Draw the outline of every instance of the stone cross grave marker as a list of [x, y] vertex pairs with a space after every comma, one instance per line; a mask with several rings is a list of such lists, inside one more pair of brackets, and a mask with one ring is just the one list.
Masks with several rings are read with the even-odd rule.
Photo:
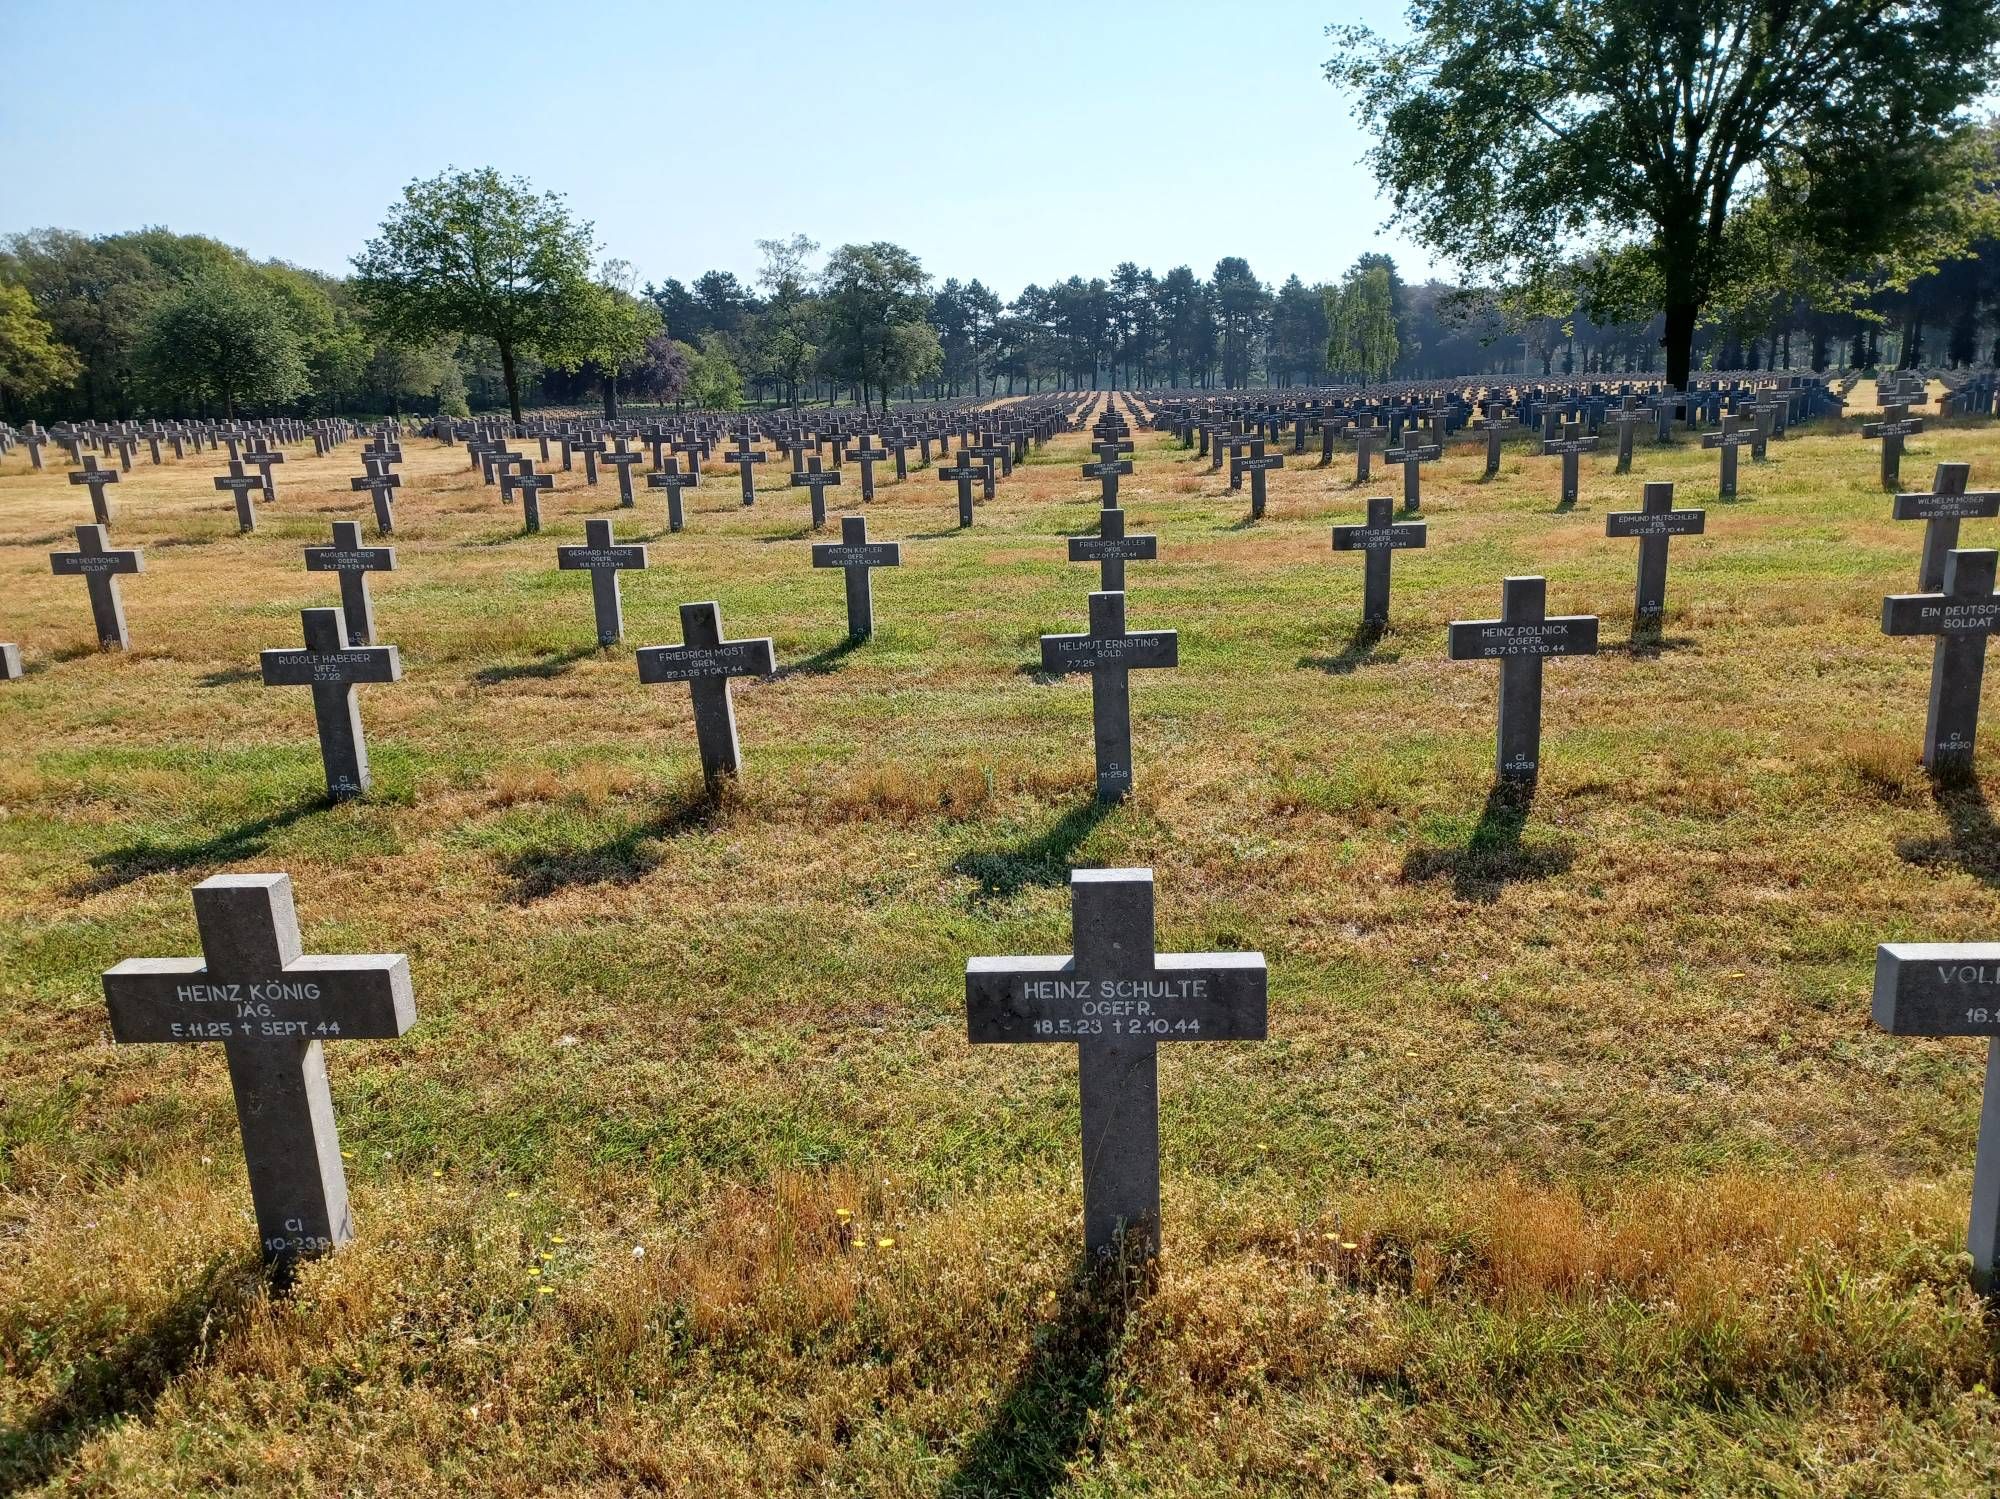
[[246, 474], [242, 460], [231, 459], [228, 464], [228, 473], [214, 477], [213, 482], [215, 489], [232, 493], [240, 534], [255, 532], [257, 526], [255, 498], [263, 492], [264, 482], [261, 474]]
[[242, 463], [256, 467], [265, 501], [275, 501], [276, 497], [272, 466], [285, 462], [285, 455], [281, 452], [271, 449], [263, 439], [256, 439], [242, 455]]
[[1120, 475], [1133, 473], [1133, 463], [1120, 455], [1132, 452], [1134, 447], [1130, 441], [1108, 440], [1092, 444], [1097, 460], [1080, 466], [1082, 477], [1099, 479], [1101, 484], [1100, 503], [1106, 512], [1117, 508]]
[[1606, 536], [1612, 538], [1636, 538], [1640, 541], [1634, 607], [1634, 633], [1657, 628], [1665, 614], [1669, 543], [1673, 536], [1705, 533], [1705, 511], [1697, 509], [1674, 510], [1672, 482], [1649, 482], [1644, 485], [1641, 511], [1607, 513]]
[[684, 509], [682, 490], [696, 487], [696, 476], [680, 471], [678, 458], [669, 456], [662, 467], [645, 475], [649, 487], [667, 490], [668, 523], [670, 532], [679, 533], [684, 527]]
[[1883, 603], [1883, 633], [1892, 636], [1936, 636], [1922, 763], [1938, 777], [1969, 773], [1973, 763], [1986, 648], [1992, 632], [2000, 628], [2000, 597], [1994, 593], [1996, 552], [1991, 550], [1953, 550], [1946, 555], [1941, 592], [1888, 596]]
[[1597, 653], [1599, 621], [1596, 616], [1546, 616], [1546, 578], [1530, 576], [1503, 579], [1503, 607], [1500, 619], [1452, 622], [1449, 627], [1449, 658], [1455, 660], [1499, 660], [1501, 676], [1498, 713], [1497, 773], [1503, 780], [1533, 780], [1538, 776], [1541, 727], [1543, 659], [1550, 656]]
[[1931, 493], [1898, 493], [1893, 503], [1893, 518], [1898, 521], [1923, 520], [1926, 524], [1918, 581], [1919, 591], [1934, 592], [1942, 587], [1945, 557], [1958, 547], [1960, 523], [1964, 518], [1990, 518], [2000, 515], [2000, 491], [1968, 492], [1969, 463], [1941, 463], [1936, 466]]
[[997, 443], [982, 434], [980, 442], [961, 449], [961, 458], [967, 456], [981, 460], [982, 499], [991, 501], [996, 495], [996, 461], [1001, 465], [1003, 472], [1011, 473], [1011, 444]]
[[403, 954], [305, 955], [287, 874], [221, 874], [202, 881], [193, 891], [201, 957], [126, 959], [101, 975], [112, 1032], [117, 1044], [221, 1042], [229, 1065], [263, 1260], [284, 1276], [298, 1261], [337, 1251], [354, 1236], [322, 1045], [327, 1040], [393, 1039], [404, 1034], [416, 1020], [409, 965]]
[[53, 575], [84, 575], [101, 649], [129, 650], [130, 643], [117, 576], [145, 570], [142, 550], [112, 550], [107, 547], [106, 528], [100, 524], [76, 526], [77, 551], [50, 553]]
[[355, 687], [362, 683], [394, 683], [402, 678], [399, 650], [393, 645], [360, 646], [349, 642], [343, 611], [331, 608], [313, 608], [302, 611], [304, 649], [274, 648], [260, 652], [262, 678], [265, 686], [308, 686], [311, 690], [328, 796], [336, 801], [365, 794], [370, 784], [369, 765]]
[[1701, 441], [1703, 447], [1720, 449], [1720, 474], [1718, 492], [1719, 498], [1734, 499], [1738, 491], [1738, 449], [1752, 442], [1755, 434], [1743, 426], [1741, 418], [1731, 415], [1723, 418], [1721, 430], [1703, 434]]
[[696, 731], [704, 777], [712, 791], [725, 776], [740, 777], [741, 765], [730, 680], [739, 676], [770, 676], [777, 671], [771, 638], [725, 640], [718, 603], [710, 601], [680, 605], [683, 645], [642, 647], [635, 653], [641, 684], [686, 681], [691, 690]]
[[813, 530], [824, 529], [827, 515], [825, 493], [826, 487], [842, 485], [842, 476], [838, 469], [823, 469], [820, 456], [816, 452], [807, 458], [807, 469], [794, 471], [789, 478], [792, 486], [809, 488]]
[[2000, 943], [1898, 943], [1878, 946], [1872, 1000], [1872, 1022], [1888, 1034], [1925, 1037], [1976, 1036], [1989, 1038], [1976, 1148], [1967, 1245], [1972, 1262], [1972, 1284], [1984, 1295], [1996, 1290], [1996, 1258], [2000, 1258]]
[[1373, 456], [1378, 446], [1386, 442], [1386, 428], [1377, 425], [1373, 416], [1357, 418], [1355, 424], [1346, 429], [1345, 436], [1355, 444], [1356, 462], [1354, 484], [1366, 483], [1371, 476]]
[[350, 480], [350, 490], [369, 493], [372, 501], [378, 535], [391, 535], [394, 528], [393, 492], [401, 486], [400, 476], [371, 464], [368, 473]]
[[[740, 476], [742, 504], [746, 507], [755, 505], [754, 466], [767, 461], [767, 455], [755, 449], [751, 434], [746, 426], [737, 436], [737, 447], [724, 452], [723, 457], [738, 468]], [[678, 490], [675, 490], [672, 503], [678, 503]]]
[[1091, 1254], [1110, 1257], [1123, 1250], [1156, 1255], [1161, 1242], [1157, 1051], [1160, 1042], [1262, 1040], [1267, 1036], [1268, 971], [1261, 953], [1157, 953], [1154, 878], [1150, 869], [1077, 869], [1072, 872], [1072, 954], [970, 958], [965, 971], [968, 1037], [970, 1044], [1074, 1043], [1078, 1047], [1085, 1244]]
[[1386, 495], [1368, 498], [1366, 523], [1333, 526], [1330, 541], [1333, 551], [1362, 551], [1365, 555], [1363, 626], [1379, 630], [1389, 621], [1392, 557], [1396, 550], [1427, 546], [1427, 525], [1423, 522], [1396, 522], [1393, 517], [1394, 499]]
[[1404, 431], [1400, 447], [1385, 451], [1385, 463], [1402, 465], [1403, 471], [1403, 502], [1405, 512], [1416, 512], [1421, 507], [1421, 464], [1441, 459], [1443, 450], [1440, 444], [1422, 444], [1420, 429], [1413, 422]]
[[539, 533], [541, 526], [539, 495], [544, 490], [553, 490], [555, 477], [551, 474], [538, 474], [532, 460], [523, 460], [520, 473], [502, 477], [503, 497], [509, 486], [520, 492], [524, 530], [529, 534]]
[[811, 550], [812, 566], [816, 568], [839, 568], [844, 570], [849, 639], [856, 642], [871, 638], [873, 631], [872, 594], [872, 570], [877, 567], [900, 566], [900, 543], [869, 542], [865, 516], [848, 515], [841, 518], [842, 541], [835, 543], [815, 543]]
[[621, 570], [643, 570], [649, 565], [645, 545], [616, 544], [610, 519], [587, 519], [585, 545], [561, 545], [557, 550], [559, 570], [588, 570], [591, 579], [597, 637], [600, 648], [612, 647], [622, 641], [622, 610], [619, 576]]
[[1563, 423], [1560, 438], [1545, 438], [1540, 448], [1543, 456], [1561, 455], [1561, 505], [1568, 508], [1578, 502], [1580, 483], [1580, 453], [1595, 451], [1598, 443], [1596, 436], [1583, 436], [1577, 422]]
[[645, 456], [642, 452], [628, 450], [624, 437], [616, 437], [614, 441], [612, 450], [603, 456], [603, 462], [617, 468], [621, 508], [631, 508], [636, 503], [631, 475], [632, 466], [644, 461]]
[[1907, 404], [1899, 403], [1885, 406], [1882, 421], [1863, 424], [1861, 430], [1864, 440], [1881, 440], [1880, 481], [1883, 490], [1894, 491], [1898, 489], [1900, 481], [1899, 472], [1905, 437], [1923, 432], [1923, 418], [1910, 416]]
[[974, 500], [971, 487], [973, 481], [991, 471], [980, 465], [972, 463], [969, 451], [962, 448], [958, 452], [955, 464], [950, 466], [941, 465], [934, 471], [942, 482], [956, 482], [960, 528], [970, 528], [973, 523]]
[[105, 486], [119, 482], [121, 477], [119, 471], [100, 467], [98, 458], [87, 455], [82, 458], [82, 467], [68, 474], [68, 482], [73, 486], [88, 486], [95, 520], [99, 526], [108, 526], [113, 518], [105, 491]]
[[1501, 465], [1503, 440], [1519, 426], [1513, 416], [1503, 405], [1495, 403], [1489, 406], [1482, 423], [1486, 440], [1484, 476], [1490, 479], [1498, 474]]
[[1097, 777], [1097, 800], [1106, 804], [1121, 801], [1131, 793], [1133, 774], [1128, 673], [1135, 669], [1178, 667], [1177, 631], [1127, 633], [1125, 594], [1099, 591], [1089, 595], [1090, 630], [1083, 634], [1055, 634], [1041, 636], [1042, 670], [1052, 674], [1090, 672], [1092, 679], [1093, 724]]
[[377, 644], [368, 581], [369, 572], [395, 570], [395, 549], [363, 546], [360, 523], [352, 521], [334, 521], [331, 546], [308, 546], [303, 551], [308, 572], [335, 572], [339, 578], [342, 612], [349, 645], [368, 646]]
[[1129, 560], [1155, 560], [1157, 556], [1157, 536], [1150, 534], [1127, 536], [1125, 529], [1125, 514], [1121, 508], [1107, 507], [1100, 512], [1100, 530], [1098, 536], [1073, 536], [1068, 539], [1068, 560], [1072, 562], [1098, 561], [1100, 568], [1100, 591], [1123, 593], [1125, 589], [1125, 563]]
[[871, 503], [874, 497], [874, 465], [888, 456], [885, 449], [876, 448], [871, 445], [870, 433], [864, 431], [859, 437], [857, 446], [843, 450], [836, 442], [836, 452], [859, 465], [861, 472], [860, 496], [863, 503]]
[[1266, 441], [1260, 437], [1249, 440], [1247, 455], [1240, 454], [1232, 458], [1232, 467], [1238, 475], [1249, 473], [1251, 481], [1251, 518], [1260, 520], [1265, 513], [1267, 496], [1266, 485], [1266, 471], [1284, 467], [1285, 457], [1281, 452], [1266, 452]]
[[586, 484], [593, 486], [599, 483], [598, 457], [608, 449], [606, 443], [594, 433], [586, 436], [571, 439], [570, 446], [575, 452], [581, 453], [584, 459]]
[[1617, 452], [1615, 472], [1621, 476], [1630, 472], [1632, 462], [1635, 430], [1639, 424], [1650, 419], [1651, 413], [1637, 405], [1633, 398], [1625, 397], [1620, 405], [1607, 413], [1605, 420], [1618, 429]]

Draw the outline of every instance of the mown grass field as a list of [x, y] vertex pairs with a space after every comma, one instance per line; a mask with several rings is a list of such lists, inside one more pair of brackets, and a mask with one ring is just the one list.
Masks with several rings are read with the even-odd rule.
[[[362, 690], [376, 792], [327, 807], [306, 693], [260, 686], [255, 651], [299, 642], [298, 610], [337, 598], [299, 551], [366, 507], [354, 454], [292, 451], [257, 535], [239, 539], [213, 456], [132, 472], [113, 492], [116, 542], [148, 554], [124, 588], [135, 651], [98, 655], [81, 580], [51, 578], [46, 556], [89, 511], [85, 491], [0, 461], [0, 638], [22, 642], [31, 673], [0, 696], [0, 1494], [737, 1494], [1990, 1493], [2000, 1480], [1995, 1322], [1966, 1288], [1962, 1243], [1983, 1057], [1977, 1043], [1892, 1040], [1870, 1029], [1866, 991], [1879, 940], [1991, 940], [2000, 922], [2000, 833], [1978, 786], [1935, 795], [1917, 769], [1930, 647], [1879, 634], [1881, 595], [1913, 588], [1921, 528], [1889, 522], [1872, 446], [1845, 425], [1792, 437], [1716, 504], [1714, 452], [1642, 445], [1629, 478], [1586, 456], [1580, 504], [1558, 510], [1558, 463], [1515, 443], [1492, 484], [1474, 442], [1425, 471], [1429, 549], [1398, 554], [1393, 632], [1357, 641], [1362, 561], [1329, 551], [1328, 526], [1362, 517], [1349, 457], [1274, 474], [1266, 520], [1167, 439], [1138, 433], [1128, 529], [1160, 535], [1161, 562], [1129, 565], [1131, 627], [1179, 629], [1182, 666], [1133, 680], [1137, 797], [1107, 816], [1092, 807], [1088, 682], [1039, 677], [1037, 636], [1081, 627], [1096, 569], [1064, 562], [1064, 536], [1096, 525], [1081, 433], [1050, 444], [957, 534], [953, 489], [925, 471], [878, 489], [870, 532], [905, 544], [903, 567], [876, 575], [877, 638], [847, 651], [839, 575], [809, 569], [804, 498], [766, 464], [754, 511], [719, 464], [671, 537], [657, 491], [629, 511], [564, 474], [534, 538], [449, 448], [409, 439], [393, 574], [373, 579], [381, 634], [402, 647], [405, 681]], [[328, 1050], [360, 1240], [276, 1301], [260, 1293], [234, 1111], [216, 1048], [111, 1046], [97, 974], [121, 957], [195, 951], [189, 886], [213, 872], [288, 870], [312, 951], [407, 951], [422, 1018], [407, 1038]], [[1062, 1047], [969, 1048], [960, 979], [967, 954], [1066, 950], [1071, 865], [1152, 865], [1164, 949], [1261, 948], [1272, 964], [1271, 1041], [1163, 1049], [1166, 1250], [1156, 1282], [1094, 1292], [1080, 1278], [1075, 1056]], [[1445, 661], [1446, 622], [1495, 614], [1504, 573], [1547, 573], [1550, 611], [1602, 614], [1605, 653], [1548, 665], [1543, 782], [1526, 818], [1490, 803], [1495, 669]], [[780, 678], [736, 688], [747, 777], [723, 807], [701, 803], [687, 691], [638, 685], [630, 646], [678, 640], [677, 604], [716, 598], [731, 634], [775, 636]], [[1626, 649], [1635, 548], [1602, 532], [1657, 477], [1709, 509], [1708, 535], [1674, 542], [1671, 616], [1659, 649]], [[595, 651], [587, 580], [554, 570], [554, 549], [608, 513], [653, 562], [625, 580], [627, 648]], [[1935, 422], [1904, 461], [1908, 489], [1949, 458], [2000, 484], [2000, 426]]]

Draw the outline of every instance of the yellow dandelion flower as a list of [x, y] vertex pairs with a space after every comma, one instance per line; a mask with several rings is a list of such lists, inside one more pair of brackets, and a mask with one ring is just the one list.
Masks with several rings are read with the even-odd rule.
[[538, 1294], [544, 1296], [551, 1296], [555, 1294], [553, 1288], [548, 1286], [543, 1286], [538, 1288]]
[[897, 1240], [892, 1236], [886, 1236], [877, 1238], [876, 1243], [877, 1247], [881, 1249], [887, 1249], [893, 1247]]
[[510, 1190], [505, 1195], [508, 1200], [518, 1199], [522, 1194], [517, 1190]]
[[541, 1266], [537, 1265], [528, 1267], [527, 1274], [532, 1277], [539, 1277], [542, 1273]]
[[565, 1237], [552, 1235], [549, 1242], [558, 1245], [564, 1245], [567, 1241]]
[[1345, 1251], [1351, 1252], [1358, 1250], [1359, 1244], [1353, 1241], [1343, 1241], [1340, 1247]]

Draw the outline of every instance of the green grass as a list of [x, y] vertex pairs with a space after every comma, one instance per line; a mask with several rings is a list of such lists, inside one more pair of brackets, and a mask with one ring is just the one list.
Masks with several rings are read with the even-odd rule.
[[[1576, 510], [1557, 510], [1558, 464], [1513, 443], [1491, 484], [1475, 441], [1425, 471], [1429, 548], [1398, 554], [1392, 631], [1357, 641], [1361, 567], [1327, 537], [1398, 480], [1289, 457], [1262, 523], [1194, 457], [1143, 433], [1123, 493], [1130, 531], [1160, 534], [1161, 561], [1128, 565], [1132, 627], [1180, 630], [1182, 667], [1134, 679], [1137, 797], [1112, 812], [1092, 808], [1088, 684], [1038, 674], [1038, 635], [1081, 628], [1096, 569], [1063, 562], [1063, 536], [1095, 524], [1080, 435], [1040, 453], [957, 535], [954, 486], [883, 470], [869, 530], [905, 556], [876, 579], [877, 637], [846, 653], [839, 578], [808, 568], [804, 496], [765, 471], [751, 512], [722, 468], [691, 494], [689, 530], [666, 536], [663, 502], [563, 475], [533, 538], [451, 451], [411, 439], [392, 574], [374, 578], [379, 628], [402, 648], [406, 680], [361, 693], [378, 790], [362, 804], [323, 806], [307, 694], [259, 685], [254, 651], [297, 642], [297, 610], [334, 599], [297, 550], [354, 514], [350, 456], [288, 461], [259, 533], [239, 539], [208, 458], [134, 472], [113, 494], [117, 539], [149, 554], [126, 591], [133, 655], [96, 655], [81, 584], [46, 572], [81, 492], [0, 463], [0, 636], [22, 641], [32, 673], [0, 692], [0, 1492], [666, 1494], [1983, 1493], [1997, 1483], [1994, 1333], [1960, 1254], [1981, 1071], [1976, 1043], [1891, 1040], [1866, 1020], [1875, 942], [1991, 938], [2000, 909], [2000, 840], [1978, 787], [1934, 795], [1917, 770], [1930, 652], [1879, 634], [1880, 596], [1913, 587], [1919, 530], [1889, 522], [1873, 449], [1846, 426], [1795, 435], [1715, 503], [1715, 453], [1640, 444], [1630, 477], [1587, 455]], [[276, 1301], [257, 1288], [237, 1128], [221, 1058], [207, 1047], [112, 1048], [96, 975], [119, 958], [194, 950], [189, 886], [212, 872], [278, 868], [293, 875], [309, 950], [409, 952], [421, 1021], [406, 1038], [328, 1052], [360, 1239]], [[1165, 949], [1261, 948], [1272, 963], [1270, 1042], [1170, 1049], [1162, 1065], [1167, 1250], [1157, 1276], [1105, 1287], [1079, 1279], [1075, 1062], [1059, 1048], [968, 1048], [960, 976], [966, 955], [1063, 949], [1076, 864], [1152, 865]], [[1495, 671], [1443, 659], [1446, 623], [1494, 613], [1504, 573], [1546, 572], [1552, 611], [1602, 614], [1605, 653], [1549, 665], [1543, 784], [1527, 809], [1490, 801]], [[678, 639], [677, 604], [709, 597], [792, 670], [736, 691], [747, 777], [719, 807], [700, 799], [686, 690], [639, 686], [630, 646]], [[1663, 648], [1627, 649], [1634, 545], [1604, 539], [1602, 516], [1660, 477], [1709, 510], [1708, 535], [1675, 541]], [[627, 646], [593, 650], [588, 584], [553, 559], [599, 513], [651, 548], [652, 569], [625, 579]], [[1941, 423], [1905, 459], [1906, 488], [1948, 457], [1991, 477], [2000, 427]]]

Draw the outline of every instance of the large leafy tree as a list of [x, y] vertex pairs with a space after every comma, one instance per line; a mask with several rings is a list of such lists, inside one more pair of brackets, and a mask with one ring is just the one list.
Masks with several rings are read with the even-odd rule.
[[48, 389], [69, 384], [81, 372], [82, 364], [74, 352], [53, 339], [50, 324], [42, 318], [30, 294], [24, 287], [0, 285], [0, 402], [29, 400]]
[[510, 409], [517, 422], [521, 416], [519, 361], [524, 354], [570, 366], [588, 356], [601, 289], [592, 281], [593, 233], [590, 223], [572, 218], [560, 194], [536, 192], [523, 178], [506, 179], [490, 169], [446, 173], [410, 184], [355, 262], [357, 291], [385, 331], [409, 343], [451, 333], [489, 338], [498, 350]]
[[154, 307], [136, 350], [136, 364], [146, 386], [160, 402], [187, 407], [218, 405], [231, 417], [242, 404], [268, 406], [286, 403], [309, 389], [310, 377], [305, 351], [286, 300], [263, 278], [249, 272], [204, 267]]
[[1697, 322], [1728, 291], [1738, 256], [1737, 221], [1754, 202], [1765, 205], [1778, 240], [1801, 247], [1833, 275], [1932, 242], [1969, 175], [1960, 112], [1994, 81], [2000, 10], [1988, 0], [1410, 0], [1408, 40], [1388, 40], [1361, 26], [1330, 27], [1339, 49], [1325, 73], [1355, 95], [1357, 113], [1377, 141], [1367, 158], [1403, 220], [1425, 244], [1477, 273], [1527, 284], [1588, 248], [1596, 303], [1623, 316], [1664, 308], [1668, 379], [1685, 383]]
[[933, 374], [942, 356], [937, 336], [928, 323], [928, 281], [915, 254], [889, 242], [843, 245], [831, 255], [822, 277], [825, 327], [822, 361], [830, 374], [857, 385], [872, 409], [871, 394], [879, 391], [886, 410], [890, 388]]

